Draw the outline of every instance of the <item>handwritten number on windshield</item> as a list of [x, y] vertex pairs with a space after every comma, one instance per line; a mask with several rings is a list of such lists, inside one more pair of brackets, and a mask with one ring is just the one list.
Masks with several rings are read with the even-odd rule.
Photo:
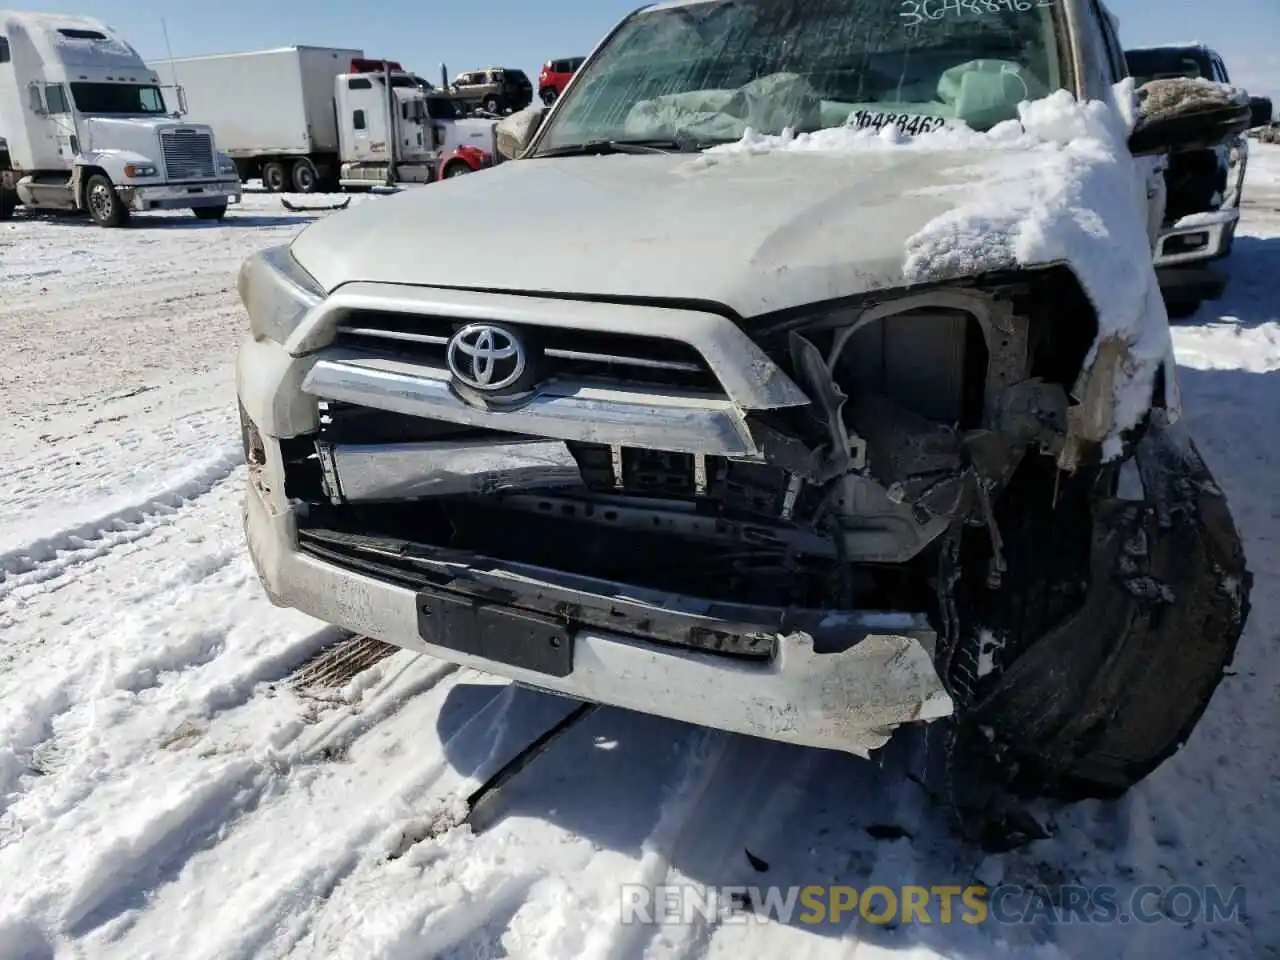
[[906, 27], [913, 27], [924, 23], [940, 21], [948, 17], [983, 16], [991, 14], [1026, 11], [1053, 6], [1058, 0], [902, 0], [899, 15]]

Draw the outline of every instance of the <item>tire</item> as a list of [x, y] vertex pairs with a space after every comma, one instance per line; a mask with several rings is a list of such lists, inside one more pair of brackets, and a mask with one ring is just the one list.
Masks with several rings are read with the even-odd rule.
[[447, 164], [443, 172], [443, 177], [447, 179], [475, 172], [472, 167], [464, 161], [459, 160], [455, 160]]
[[262, 182], [265, 190], [272, 193], [285, 192], [291, 182], [284, 164], [277, 161], [270, 161], [262, 167]]
[[[1046, 474], [1011, 489], [995, 510], [1004, 538], [1007, 571], [999, 591], [982, 584], [986, 555], [969, 549], [956, 597], [962, 629], [951, 655], [940, 655], [939, 669], [957, 706], [957, 776], [963, 781], [983, 757], [983, 777], [996, 788], [986, 794], [969, 790], [970, 810], [982, 807], [996, 793], [1066, 800], [1114, 799], [1151, 774], [1190, 737], [1234, 656], [1249, 613], [1252, 577], [1246, 565], [1242, 542], [1223, 495], [1181, 421], [1170, 425], [1161, 410], [1154, 410], [1133, 441], [1131, 455], [1143, 483], [1143, 500], [1118, 497], [1119, 464], [1085, 469], [1063, 481], [1056, 506], [1043, 504]], [[995, 653], [981, 649], [996, 636]]]
[[192, 212], [196, 218], [203, 220], [216, 221], [221, 221], [225, 216], [227, 212], [227, 204], [223, 204], [215, 206], [192, 207]]
[[11, 219], [18, 204], [18, 198], [16, 192], [2, 188], [0, 188], [0, 221], [5, 221]]
[[557, 92], [554, 88], [548, 87], [541, 91], [539, 95], [541, 100], [544, 105], [549, 107], [554, 104], [558, 96]]
[[305, 194], [319, 192], [321, 180], [318, 173], [312, 162], [304, 157], [295, 161], [291, 173], [291, 181], [294, 192]]
[[90, 176], [84, 188], [84, 202], [91, 218], [98, 225], [105, 228], [114, 228], [122, 226], [130, 220], [130, 213], [118, 196], [111, 181], [105, 174], [98, 173]]
[[483, 101], [483, 108], [490, 113], [497, 114], [501, 112], [501, 103], [497, 97], [491, 95]]

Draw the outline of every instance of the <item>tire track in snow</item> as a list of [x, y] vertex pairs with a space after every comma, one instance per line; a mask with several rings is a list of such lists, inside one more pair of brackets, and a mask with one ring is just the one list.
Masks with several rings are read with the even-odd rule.
[[[839, 917], [797, 922], [805, 908], [796, 897], [789, 920], [782, 912], [791, 894], [808, 885], [849, 886], [861, 892], [876, 884], [895, 890], [906, 884], [974, 883], [969, 853], [953, 839], [946, 817], [928, 808], [923, 790], [907, 776], [919, 766], [923, 744], [908, 734], [886, 746], [872, 761], [827, 751], [790, 750], [793, 778], [785, 770], [786, 754], [779, 756], [773, 771], [783, 789], [769, 796], [767, 776], [758, 780], [764, 805], [760, 817], [746, 823], [735, 853], [729, 833], [716, 840], [719, 824], [711, 823], [705, 848], [685, 860], [689, 879], [714, 878], [714, 884], [759, 887], [763, 899], [747, 903], [731, 923], [721, 914], [710, 923], [696, 922], [691, 928], [668, 927], [650, 956], [688, 960], [731, 960], [744, 955], [785, 956], [795, 959], [840, 956], [884, 956], [886, 951], [909, 951], [918, 946], [918, 930], [866, 924], [855, 909]], [[989, 953], [991, 943], [977, 930], [968, 956]], [[750, 868], [743, 846], [768, 865], [764, 873]], [[961, 942], [953, 926], [938, 928], [952, 947]], [[897, 839], [871, 828], [896, 827]], [[769, 888], [774, 888], [774, 902], [768, 902]], [[953, 952], [944, 942], [943, 956]]]
[[[273, 956], [447, 957], [489, 955], [474, 943], [490, 943], [490, 931], [504, 927], [527, 902], [530, 893], [546, 872], [540, 864], [512, 863], [500, 842], [497, 854], [491, 850], [488, 833], [475, 837], [469, 824], [458, 826], [467, 795], [545, 728], [574, 707], [575, 702], [525, 689], [486, 677], [484, 685], [500, 691], [470, 713], [459, 718], [428, 768], [416, 776], [430, 784], [428, 792], [414, 788], [411, 815], [394, 820], [360, 865], [331, 890], [330, 902], [304, 918], [305, 932]], [[386, 904], [386, 917], [371, 916], [370, 900], [386, 901], [380, 891], [390, 883], [395, 891], [410, 887], [426, 895]], [[484, 675], [463, 669], [458, 678], [480, 678]], [[260, 956], [256, 950], [229, 954], [247, 958]], [[471, 757], [460, 765], [454, 755]], [[519, 776], [532, 776], [533, 766]]]
[[[33, 792], [58, 781], [48, 775], [74, 766], [70, 759], [78, 754], [57, 727], [81, 706], [87, 693], [107, 680], [109, 687], [137, 696], [160, 682], [157, 674], [167, 670], [176, 671], [209, 663], [226, 634], [214, 626], [190, 636], [190, 641], [162, 647], [143, 648], [126, 666], [118, 667], [109, 678], [104, 677], [112, 665], [95, 656], [77, 657], [51, 682], [25, 690], [12, 690], [5, 699], [13, 708], [11, 724], [0, 723], [0, 849], [21, 838], [25, 828], [9, 815], [12, 808]], [[197, 589], [225, 572], [233, 560], [229, 557], [207, 568], [186, 586]], [[88, 795], [95, 778], [89, 778], [61, 802], [67, 809]], [[162, 584], [158, 594], [165, 594]]]
[[654, 928], [636, 923], [624, 924], [617, 906], [622, 902], [622, 885], [646, 887], [652, 901], [654, 888], [664, 883], [671, 872], [673, 859], [680, 854], [685, 837], [707, 813], [716, 814], [704, 806], [704, 801], [727, 754], [731, 753], [733, 735], [711, 730], [699, 730], [690, 744], [680, 780], [664, 802], [656, 826], [643, 843], [641, 858], [634, 873], [626, 881], [620, 879], [614, 900], [604, 897], [604, 902], [615, 909], [587, 934], [582, 960], [642, 957], [647, 944], [656, 932]]
[[0, 600], [22, 587], [45, 582], [63, 575], [73, 568], [107, 555], [119, 547], [150, 536], [160, 527], [173, 523], [180, 511], [231, 477], [242, 465], [242, 455], [238, 448], [223, 450], [210, 461], [176, 482], [134, 503], [109, 511], [90, 520], [66, 527], [48, 536], [0, 553]]
[[[341, 759], [345, 742], [394, 715], [402, 706], [435, 687], [456, 669], [443, 663], [437, 669], [397, 688], [396, 695], [352, 716], [339, 716], [317, 726], [318, 717], [275, 724], [257, 744], [241, 739], [246, 732], [264, 733], [258, 720], [269, 702], [281, 700], [254, 683], [255, 696], [204, 718], [204, 725], [178, 730], [164, 742], [152, 735], [130, 739], [128, 726], [155, 726], [141, 711], [98, 735], [109, 739], [120, 732], [119, 741], [90, 758], [97, 765], [106, 759], [108, 767], [95, 769], [92, 783], [71, 765], [51, 772], [35, 789], [56, 788], [58, 780], [71, 781], [69, 792], [37, 804], [42, 817], [29, 834], [6, 837], [0, 856], [25, 840], [25, 860], [34, 856], [66, 864], [55, 882], [34, 894], [35, 904], [21, 894], [4, 898], [14, 913], [38, 914], [42, 925], [71, 940], [92, 937], [134, 912], [181, 875], [191, 858], [224, 842], [235, 823], [271, 800], [292, 777], [307, 781], [307, 771]], [[287, 664], [280, 658], [259, 672], [283, 676], [313, 656], [316, 647], [333, 646], [333, 629], [326, 628], [294, 645]], [[75, 849], [80, 832], [92, 832], [98, 840], [89, 855]], [[315, 707], [289, 697], [287, 702], [301, 715]]]
[[[141, 920], [161, 925], [139, 934], [150, 942], [177, 942], [190, 911], [209, 899], [208, 910], [236, 918], [234, 923], [214, 923], [210, 936], [183, 952], [191, 960], [255, 960], [299, 953], [304, 956], [349, 955], [333, 948], [334, 942], [348, 943], [365, 916], [368, 898], [361, 891], [388, 868], [411, 861], [433, 818], [464, 794], [476, 778], [456, 768], [448, 758], [462, 741], [481, 745], [489, 755], [509, 728], [515, 689], [453, 665], [404, 652], [383, 663], [388, 672], [368, 692], [358, 711], [338, 711], [288, 744], [267, 795], [254, 810], [229, 826], [216, 852], [198, 853], [175, 884], [150, 891], [151, 903], [162, 905]], [[425, 755], [406, 763], [385, 755], [386, 744], [401, 743], [439, 713], [444, 702], [467, 680], [478, 680], [498, 693], [456, 721], [440, 742], [416, 736]], [[399, 932], [378, 930], [377, 949], [363, 955], [440, 956], [421, 941], [407, 905], [394, 911], [406, 923]], [[486, 890], [482, 911], [521, 902], [526, 882], [509, 876]], [[463, 915], [436, 917], [446, 925], [428, 941], [439, 945], [485, 921], [474, 911]], [[228, 858], [254, 877], [252, 888], [228, 893], [208, 878], [221, 875]], [[273, 849], [272, 837], [291, 836], [287, 849]], [[120, 956], [132, 956], [127, 940], [119, 945]], [[397, 955], [392, 946], [400, 941], [406, 952]], [[353, 775], [359, 775], [362, 789], [353, 789]], [[333, 909], [334, 900], [352, 910]]]
[[[175, 800], [155, 813], [132, 834], [127, 832], [95, 850], [96, 862], [86, 867], [71, 886], [71, 894], [61, 914], [61, 925], [68, 936], [79, 937], [108, 923], [137, 903], [145, 902], [178, 877], [191, 858], [216, 843], [224, 843], [240, 818], [251, 817], [263, 804], [289, 790], [291, 776], [304, 781], [320, 767], [342, 760], [351, 742], [397, 713], [410, 701], [431, 691], [458, 671], [455, 665], [437, 662], [396, 687], [393, 696], [379, 698], [360, 712], [334, 711], [328, 722], [310, 726], [310, 736], [288, 737], [298, 726], [286, 725], [266, 752], [237, 751], [213, 764], [207, 775], [197, 778], [197, 789], [173, 793]], [[356, 864], [348, 856], [327, 874], [330, 883], [338, 883]], [[119, 891], [121, 877], [134, 882], [123, 896]], [[411, 661], [404, 662], [396, 679], [402, 679]]]
[[[58, 802], [69, 809], [119, 764], [100, 756], [101, 709], [125, 719], [144, 715], [172, 692], [185, 712], [207, 720], [253, 699], [260, 684], [280, 680], [336, 637], [336, 631], [298, 613], [273, 607], [263, 593], [243, 547], [235, 487], [214, 485], [215, 494], [196, 499], [156, 531], [160, 536], [138, 555], [139, 564], [90, 563], [79, 568], [78, 591], [67, 596], [48, 592], [32, 595], [22, 608], [28, 642], [4, 649], [6, 663], [0, 686], [6, 714], [0, 721], [0, 811], [35, 803], [27, 794], [47, 792], [63, 782], [48, 775], [51, 767], [64, 768], [76, 785], [65, 787]], [[26, 815], [5, 815], [0, 830], [6, 844], [22, 833]], [[34, 809], [48, 814], [51, 801], [44, 799]]]
[[[704, 886], [707, 877], [715, 877], [717, 886], [763, 887], [770, 879], [754, 870], [745, 851], [767, 849], [783, 823], [803, 804], [805, 790], [819, 764], [819, 752], [781, 743], [736, 736], [721, 767], [719, 795], [707, 803], [718, 815], [705, 817], [697, 826], [668, 876], [668, 882]], [[708, 954], [713, 938], [721, 928], [722, 912], [713, 916], [695, 915], [688, 927], [665, 925], [655, 933], [654, 942], [662, 945], [663, 953], [679, 960], [700, 960]], [[724, 905], [719, 909], [741, 913], [769, 906], [749, 901]]]

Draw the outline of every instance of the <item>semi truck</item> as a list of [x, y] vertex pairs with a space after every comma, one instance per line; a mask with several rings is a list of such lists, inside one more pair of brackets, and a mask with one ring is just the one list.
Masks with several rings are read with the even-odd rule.
[[232, 157], [241, 180], [260, 178], [267, 191], [309, 193], [336, 186], [339, 161], [337, 118], [333, 103], [335, 78], [350, 71], [352, 62], [365, 57], [362, 49], [306, 46], [291, 46], [265, 50], [157, 60], [156, 67], [166, 79], [182, 85], [190, 108], [214, 126], [223, 149]]
[[492, 121], [462, 120], [463, 110], [424, 79], [391, 60], [366, 58], [363, 50], [298, 45], [268, 50], [172, 59], [158, 62], [161, 73], [182, 86], [191, 108], [213, 124], [242, 181], [260, 177], [266, 191], [305, 193], [433, 181], [441, 174], [442, 160], [475, 154], [460, 147], [478, 147], [494, 158]]
[[115, 30], [95, 19], [70, 15], [0, 10], [0, 220], [10, 219], [17, 208], [87, 212], [101, 227], [118, 227], [128, 222], [133, 211], [189, 209], [201, 219], [221, 220], [229, 205], [241, 201], [242, 189], [231, 159], [218, 151], [213, 130], [207, 124], [186, 122], [182, 89], [162, 86], [159, 76]]

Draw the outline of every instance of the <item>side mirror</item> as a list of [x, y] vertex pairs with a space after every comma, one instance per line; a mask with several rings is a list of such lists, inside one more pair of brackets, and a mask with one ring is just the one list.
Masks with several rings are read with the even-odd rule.
[[1251, 117], [1251, 128], [1269, 127], [1273, 121], [1273, 105], [1271, 99], [1266, 97], [1250, 97]]
[[495, 138], [497, 151], [504, 160], [516, 159], [525, 151], [538, 131], [549, 109], [541, 104], [535, 104], [502, 119], [495, 125]]
[[1138, 90], [1139, 119], [1129, 139], [1130, 150], [1136, 157], [1208, 149], [1218, 146], [1249, 129], [1252, 113], [1249, 102], [1227, 86], [1198, 79], [1171, 78], [1151, 81]]

